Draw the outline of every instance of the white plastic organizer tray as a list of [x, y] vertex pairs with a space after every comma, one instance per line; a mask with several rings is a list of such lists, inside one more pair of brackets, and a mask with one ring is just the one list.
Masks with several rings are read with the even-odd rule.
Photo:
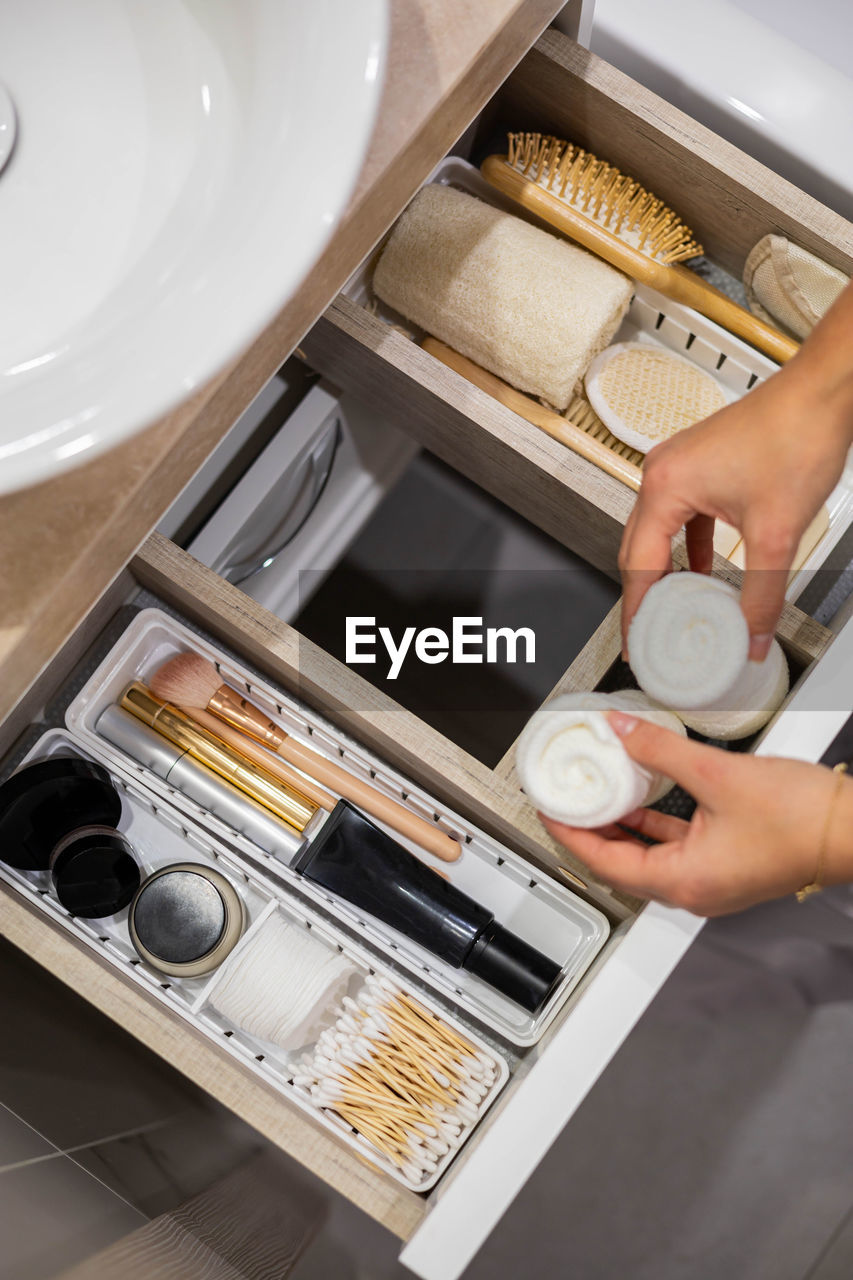
[[[62, 730], [50, 730], [32, 749], [24, 763], [53, 756], [76, 755], [106, 764], [123, 803], [118, 828], [132, 844], [143, 878], [161, 867], [181, 861], [213, 866], [228, 879], [245, 903], [247, 929], [231, 956], [251, 946], [253, 932], [272, 911], [280, 911], [289, 923], [347, 957], [357, 972], [350, 984], [350, 995], [357, 995], [369, 974], [376, 973], [392, 981], [494, 1062], [497, 1072], [492, 1086], [479, 1103], [476, 1121], [463, 1127], [457, 1146], [440, 1159], [434, 1171], [415, 1182], [333, 1111], [319, 1108], [308, 1091], [294, 1083], [300, 1051], [290, 1053], [231, 1024], [210, 1005], [208, 996], [229, 964], [229, 956], [213, 974], [197, 978], [168, 977], [144, 963], [131, 944], [127, 925], [128, 909], [109, 917], [90, 921], [71, 916], [54, 896], [49, 872], [23, 872], [0, 863], [0, 877], [136, 984], [202, 1032], [222, 1051], [244, 1064], [361, 1155], [416, 1191], [426, 1191], [439, 1179], [509, 1078], [508, 1062], [456, 1020], [432, 1008], [422, 994], [406, 987], [371, 955], [273, 881], [268, 880], [233, 851], [229, 851], [177, 809], [150, 794], [131, 771], [105, 759], [106, 752], [82, 750], [72, 736]], [[336, 1006], [326, 1012], [331, 1027], [339, 1010]]]
[[[608, 937], [609, 925], [604, 915], [453, 812], [293, 698], [250, 675], [199, 636], [156, 609], [140, 612], [67, 710], [66, 723], [75, 736], [101, 758], [117, 762], [143, 780], [148, 789], [164, 798], [265, 867], [267, 873], [353, 929], [416, 979], [466, 1011], [508, 1042], [525, 1047], [537, 1042]], [[388, 833], [424, 861], [445, 873], [454, 884], [494, 912], [497, 921], [560, 964], [563, 976], [546, 1002], [534, 1016], [472, 974], [451, 967], [412, 941], [307, 880], [208, 813], [97, 735], [95, 725], [105, 707], [119, 700], [128, 683], [147, 680], [170, 656], [193, 649], [215, 663], [228, 683], [240, 691], [297, 738], [459, 839], [463, 852], [455, 863], [441, 863], [387, 827]]]

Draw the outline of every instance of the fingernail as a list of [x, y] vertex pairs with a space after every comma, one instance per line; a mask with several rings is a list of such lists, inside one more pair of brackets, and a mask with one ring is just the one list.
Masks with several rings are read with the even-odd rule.
[[773, 638], [772, 634], [751, 635], [748, 657], [749, 661], [761, 662], [767, 657]]
[[621, 737], [625, 737], [632, 733], [639, 723], [639, 719], [619, 711], [611, 711], [607, 713], [608, 715], [608, 721], [615, 732]]

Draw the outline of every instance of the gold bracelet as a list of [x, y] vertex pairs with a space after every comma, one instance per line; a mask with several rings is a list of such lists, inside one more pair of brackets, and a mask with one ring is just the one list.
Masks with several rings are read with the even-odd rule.
[[823, 888], [822, 881], [832, 818], [836, 802], [841, 790], [845, 773], [849, 765], [843, 762], [835, 765], [833, 771], [836, 775], [836, 780], [826, 813], [819, 849], [816, 869], [813, 881], [807, 884], [797, 891], [795, 895], [798, 902], [802, 903], [813, 894], [820, 892]]

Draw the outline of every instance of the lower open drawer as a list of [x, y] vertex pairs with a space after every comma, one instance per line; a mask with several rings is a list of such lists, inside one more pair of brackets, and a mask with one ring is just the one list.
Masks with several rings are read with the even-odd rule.
[[[116, 974], [92, 950], [43, 918], [17, 893], [4, 887], [0, 895], [4, 933], [222, 1102], [409, 1243], [403, 1261], [429, 1280], [448, 1280], [459, 1273], [590, 1088], [701, 927], [702, 921], [686, 913], [631, 901], [595, 882], [567, 852], [551, 843], [517, 787], [510, 752], [494, 770], [487, 768], [166, 540], [154, 534], [131, 566], [137, 582], [285, 691], [291, 691], [308, 706], [468, 820], [474, 822], [542, 872], [549, 872], [608, 916], [611, 937], [535, 1047], [510, 1052], [511, 1072], [507, 1087], [433, 1191], [417, 1195], [359, 1157], [293, 1107], [253, 1066], [222, 1050], [141, 988]], [[618, 610], [612, 611], [561, 681], [559, 688], [591, 688], [602, 682], [618, 660]], [[784, 641], [793, 670], [804, 672], [827, 645], [827, 632], [789, 606]]]

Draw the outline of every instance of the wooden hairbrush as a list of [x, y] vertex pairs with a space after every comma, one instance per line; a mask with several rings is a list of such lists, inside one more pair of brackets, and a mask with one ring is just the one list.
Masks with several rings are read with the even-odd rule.
[[509, 134], [507, 156], [487, 156], [481, 167], [484, 177], [502, 193], [635, 280], [680, 303], [688, 305], [782, 363], [796, 355], [799, 344], [763, 322], [680, 263], [703, 252], [689, 229], [663, 202], [618, 169], [570, 143], [535, 133]]

